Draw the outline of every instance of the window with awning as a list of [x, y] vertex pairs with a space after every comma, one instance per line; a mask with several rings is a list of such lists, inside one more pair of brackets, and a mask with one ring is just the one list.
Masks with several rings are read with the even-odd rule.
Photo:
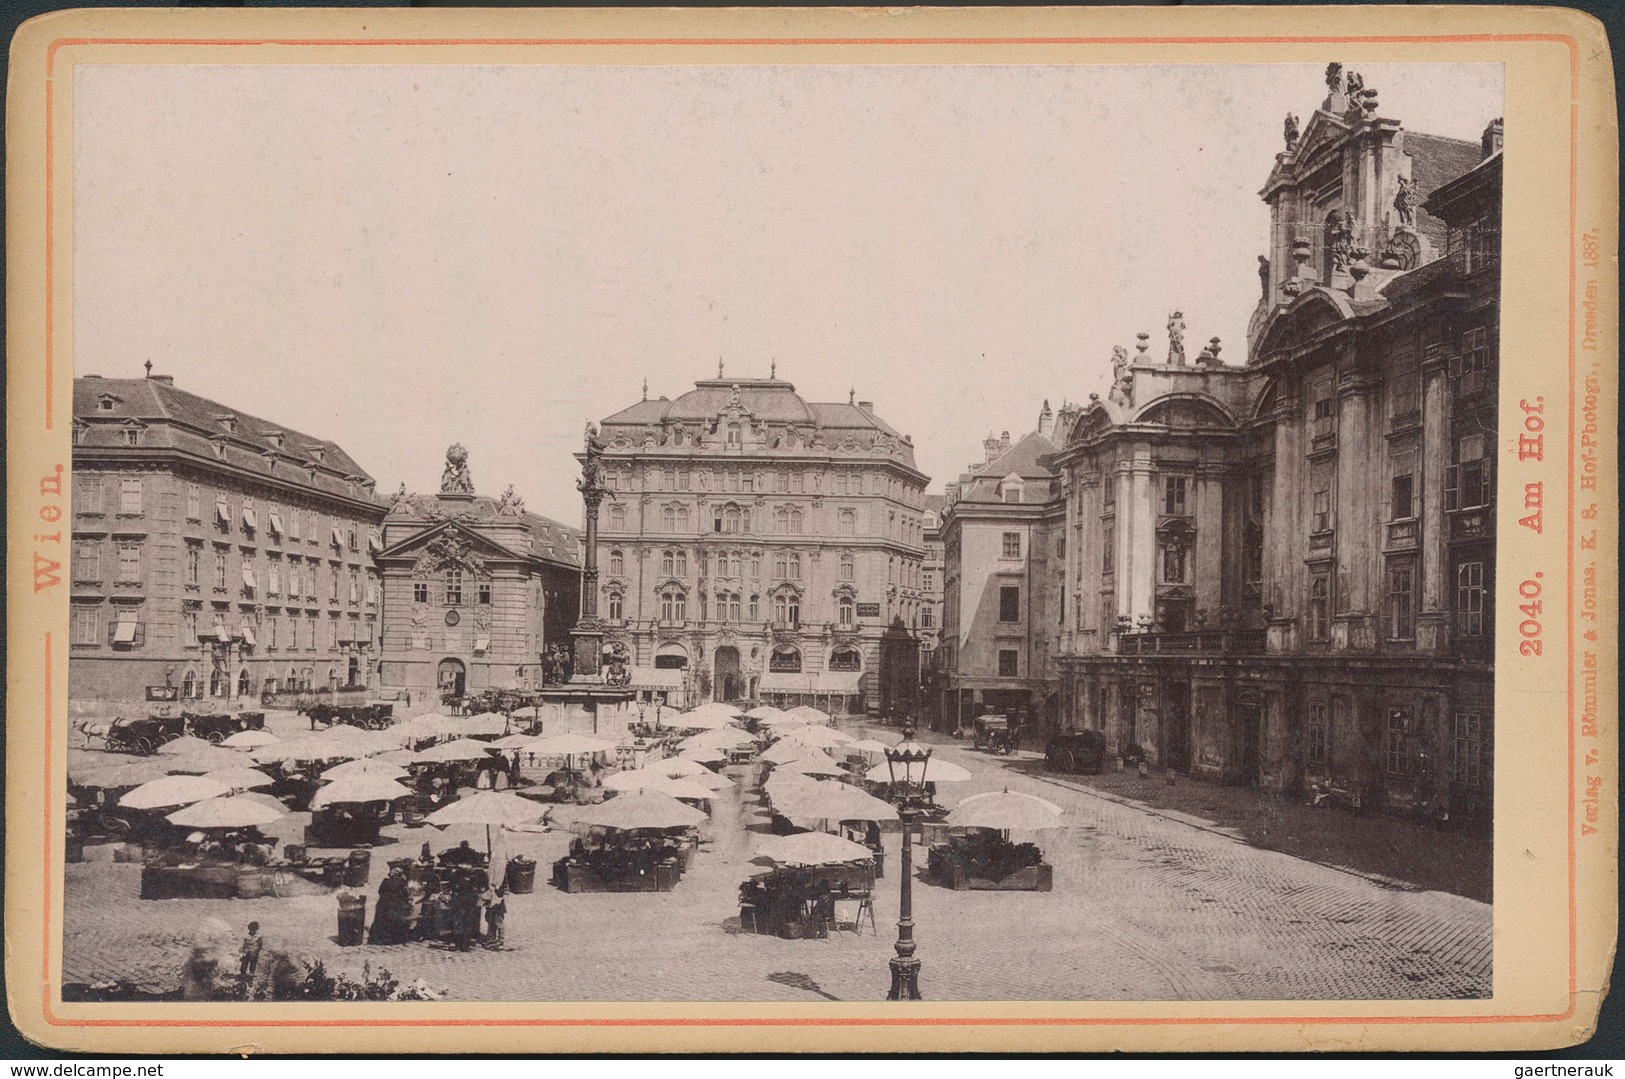
[[243, 519], [243, 524], [246, 529], [253, 530], [258, 529], [256, 512], [253, 508], [245, 506], [242, 513]]
[[368, 539], [369, 550], [375, 553], [382, 550], [381, 537], [375, 532], [369, 532]]
[[244, 566], [242, 569], [242, 578], [244, 586], [251, 590], [258, 590], [257, 577], [254, 569], [250, 566]]
[[342, 549], [344, 544], [339, 528], [333, 526], [330, 531], [332, 545], [336, 548]]
[[252, 627], [245, 624], [240, 629], [240, 635], [245, 645], [252, 647], [256, 645], [256, 639]]
[[338, 631], [338, 641], [341, 643], [353, 643], [356, 639], [355, 623], [348, 621], [340, 621]]
[[226, 501], [223, 498], [218, 500], [215, 505], [217, 521], [222, 525], [229, 526], [231, 519], [229, 507]]
[[132, 614], [127, 616], [122, 613], [115, 625], [113, 643], [118, 644], [133, 644], [135, 639], [138, 624]]
[[477, 652], [484, 652], [488, 650], [490, 640], [488, 636], [479, 636], [475, 638], [474, 649]]
[[217, 640], [221, 642], [229, 643], [232, 639], [230, 632], [223, 624], [217, 622], [214, 627], [214, 635]]
[[268, 514], [269, 530], [276, 535], [282, 535], [284, 531], [283, 524], [279, 513], [273, 511]]

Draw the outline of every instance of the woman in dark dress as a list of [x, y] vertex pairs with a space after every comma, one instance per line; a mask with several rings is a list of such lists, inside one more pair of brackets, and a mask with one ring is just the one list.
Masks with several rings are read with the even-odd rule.
[[387, 877], [380, 883], [378, 900], [373, 924], [369, 934], [369, 943], [384, 945], [398, 944], [405, 942], [409, 904], [407, 880], [401, 869], [397, 867], [391, 869]]

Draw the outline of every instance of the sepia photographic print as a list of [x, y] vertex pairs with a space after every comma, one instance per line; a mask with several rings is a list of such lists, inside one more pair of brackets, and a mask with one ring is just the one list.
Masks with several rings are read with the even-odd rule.
[[[1613, 801], [1613, 345], [1608, 68], [1572, 59], [1603, 40], [1584, 19], [1510, 12], [1472, 43], [1417, 22], [1390, 43], [1342, 32], [1276, 41], [1268, 16], [1215, 12], [1188, 38], [1161, 15], [912, 11], [883, 26], [879, 12], [535, 13], [477, 25], [353, 16], [110, 13], [39, 21], [15, 49], [10, 151], [39, 167], [11, 181], [13, 353], [11, 433], [14, 564], [33, 577], [12, 606], [8, 915], [35, 929], [7, 958], [19, 1026], [56, 1045], [292, 1047], [313, 1022], [359, 1048], [921, 1048], [1265, 1047], [1359, 1037], [1369, 1049], [1563, 1043], [1584, 1035], [1612, 935]], [[46, 719], [20, 731], [22, 693]]]

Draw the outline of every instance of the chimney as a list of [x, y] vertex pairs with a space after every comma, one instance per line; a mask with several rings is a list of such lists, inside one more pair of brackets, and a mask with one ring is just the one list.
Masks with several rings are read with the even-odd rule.
[[1010, 433], [1007, 430], [1002, 432], [999, 447], [999, 451], [1001, 454], [1009, 449], [1011, 445]]
[[1482, 159], [1486, 159], [1503, 149], [1504, 127], [1503, 118], [1495, 118], [1484, 130], [1481, 141]]
[[984, 459], [983, 464], [990, 464], [997, 457], [999, 449], [999, 441], [990, 434], [989, 437], [985, 439], [983, 443], [984, 451]]
[[874, 403], [870, 401], [858, 401], [857, 406], [864, 412], [873, 415]]
[[165, 374], [156, 374], [147, 376], [152, 381], [158, 382], [170, 386], [174, 386], [174, 376]]
[[1038, 433], [1042, 436], [1048, 438], [1053, 434], [1054, 426], [1054, 415], [1047, 399], [1045, 399], [1042, 406], [1038, 422]]

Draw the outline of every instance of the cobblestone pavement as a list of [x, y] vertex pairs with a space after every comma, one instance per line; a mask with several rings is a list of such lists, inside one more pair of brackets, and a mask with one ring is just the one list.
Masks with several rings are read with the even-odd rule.
[[[1035, 775], [1024, 757], [996, 758], [946, 742], [936, 752], [972, 770], [972, 781], [943, 786], [943, 800], [1006, 787], [1061, 803], [1074, 826], [1039, 840], [1055, 870], [1053, 892], [953, 892], [916, 879], [913, 891], [923, 993], [934, 1000], [1022, 999], [1119, 1000], [1452, 998], [1490, 995], [1491, 913], [1487, 904], [1443, 891], [1421, 889], [1255, 847], [1194, 814], [1146, 805], [1066, 779]], [[568, 832], [503, 833], [508, 854], [528, 853], [540, 863], [536, 893], [509, 897], [506, 950], [460, 953], [426, 945], [337, 947], [335, 898], [140, 901], [138, 866], [97, 861], [66, 866], [65, 982], [129, 981], [169, 987], [201, 919], [221, 918], [236, 931], [257, 919], [271, 945], [357, 975], [365, 963], [448, 990], [453, 999], [796, 1001], [882, 999], [887, 988], [898, 893], [899, 835], [888, 836], [887, 872], [875, 895], [878, 933], [836, 933], [828, 940], [797, 941], [729, 932], [739, 882], [761, 869], [749, 861], [768, 828], [754, 791], [740, 789], [715, 802], [707, 844], [673, 893], [564, 895], [546, 883], [549, 866], [568, 846]], [[398, 828], [388, 833], [400, 843], [374, 852], [373, 900], [379, 859], [413, 853], [426, 838], [438, 849], [465, 837], [483, 845], [484, 829]], [[293, 836], [304, 822], [299, 813], [281, 821], [280, 834]]]

